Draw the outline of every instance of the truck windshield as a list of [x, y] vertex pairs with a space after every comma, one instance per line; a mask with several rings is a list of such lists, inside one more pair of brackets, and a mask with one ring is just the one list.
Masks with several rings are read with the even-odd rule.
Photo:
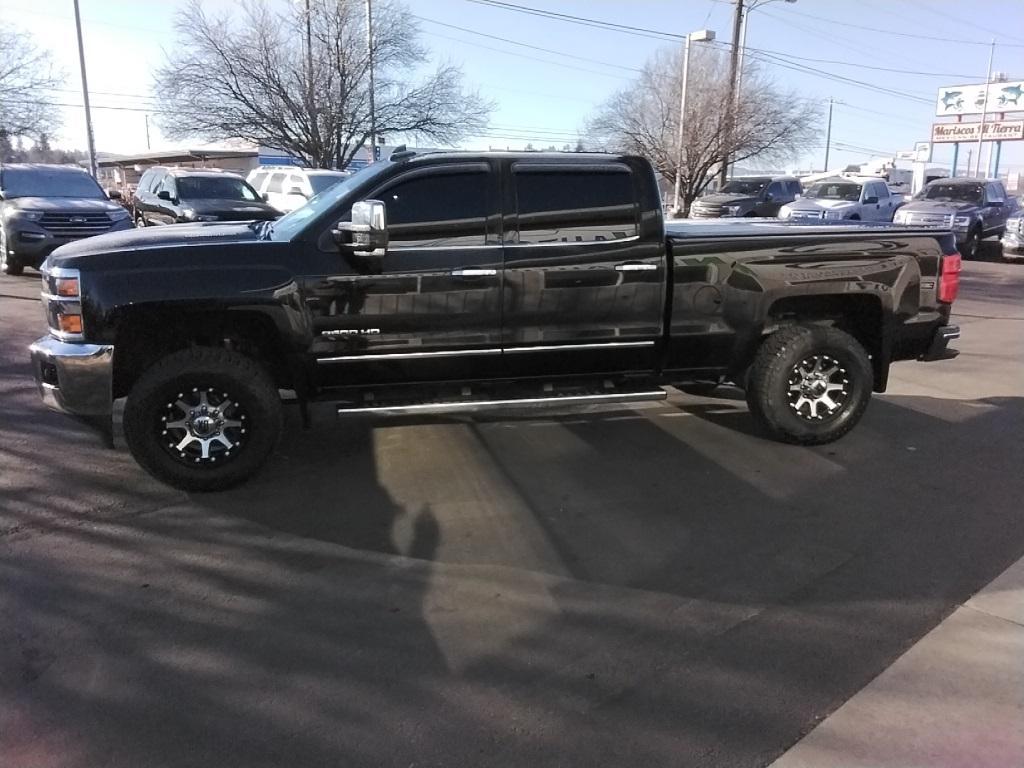
[[920, 199], [951, 202], [966, 202], [980, 205], [983, 197], [983, 189], [981, 184], [931, 184], [920, 194]]
[[51, 167], [38, 167], [29, 169], [9, 167], [5, 169], [0, 168], [0, 186], [6, 198], [25, 197], [66, 198], [105, 198], [103, 191], [92, 177], [84, 172], [69, 168]]
[[214, 199], [244, 201], [254, 202], [260, 199], [256, 191], [242, 179], [229, 177], [197, 176], [185, 176], [177, 179], [178, 196], [184, 200]]
[[269, 237], [274, 240], [290, 240], [304, 229], [310, 223], [335, 207], [351, 192], [373, 178], [384, 173], [394, 164], [389, 161], [380, 161], [366, 167], [351, 175], [311, 198], [307, 203], [275, 221], [269, 231]]
[[853, 183], [815, 183], [803, 195], [807, 198], [833, 200], [856, 201], [860, 200], [861, 190], [861, 185]]
[[730, 181], [721, 188], [720, 193], [726, 193], [747, 194], [752, 195], [760, 193], [769, 183], [769, 179], [735, 179]]

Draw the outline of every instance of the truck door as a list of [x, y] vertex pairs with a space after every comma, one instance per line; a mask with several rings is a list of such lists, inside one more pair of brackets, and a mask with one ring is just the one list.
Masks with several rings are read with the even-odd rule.
[[986, 236], [1002, 232], [1005, 227], [1008, 211], [1006, 195], [1001, 183], [995, 182], [985, 183], [985, 204], [982, 211], [983, 224]]
[[319, 274], [306, 278], [306, 292], [314, 326], [314, 352], [320, 384], [327, 386], [361, 383], [456, 379], [493, 376], [499, 371], [501, 352], [501, 237], [496, 174], [487, 162], [420, 166], [388, 180], [365, 197], [385, 202], [390, 243], [383, 257], [342, 255], [329, 237], [319, 239]]
[[875, 186], [878, 199], [878, 209], [879, 219], [887, 222], [891, 222], [894, 214], [893, 205], [893, 199], [888, 186], [885, 182], [876, 182]]
[[642, 212], [639, 204], [646, 179], [637, 178], [639, 172], [624, 162], [574, 164], [566, 162], [520, 160], [507, 165], [505, 190], [506, 236], [504, 255], [503, 342], [505, 365], [511, 375], [548, 375], [651, 370], [655, 345], [661, 335], [666, 285], [665, 246], [660, 207], [654, 200]]

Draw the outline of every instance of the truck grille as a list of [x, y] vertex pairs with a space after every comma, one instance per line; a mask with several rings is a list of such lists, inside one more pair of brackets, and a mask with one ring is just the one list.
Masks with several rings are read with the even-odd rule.
[[825, 218], [825, 211], [821, 210], [792, 210], [789, 217], [791, 220], [802, 221], [819, 221]]
[[40, 226], [56, 236], [71, 237], [84, 237], [104, 233], [109, 229], [112, 223], [110, 217], [105, 213], [44, 213], [38, 222]]
[[722, 206], [716, 206], [696, 204], [691, 209], [690, 218], [718, 218], [722, 217], [724, 211]]
[[928, 226], [951, 228], [953, 224], [954, 214], [926, 213], [922, 213], [910, 211], [906, 215], [904, 222], [909, 225]]

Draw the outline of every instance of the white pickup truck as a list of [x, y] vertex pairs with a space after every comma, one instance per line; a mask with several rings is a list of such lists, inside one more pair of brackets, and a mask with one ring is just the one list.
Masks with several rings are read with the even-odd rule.
[[892, 193], [884, 179], [856, 179], [838, 177], [816, 181], [808, 187], [801, 198], [782, 207], [778, 216], [783, 219], [816, 221], [847, 220], [882, 221], [891, 222], [896, 210], [904, 202], [902, 194]]

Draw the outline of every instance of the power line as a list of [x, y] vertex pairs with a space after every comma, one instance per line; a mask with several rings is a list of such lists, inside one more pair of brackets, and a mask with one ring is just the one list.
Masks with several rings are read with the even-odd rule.
[[432, 37], [449, 40], [463, 44], [507, 55], [574, 70], [622, 80], [631, 79], [625, 76], [577, 66], [570, 64], [532, 56], [474, 42], [433, 32], [426, 31], [422, 33]]
[[820, 70], [794, 62], [788, 62], [781, 58], [755, 49], [750, 49], [752, 56], [775, 66], [809, 75], [842, 83], [867, 90], [930, 104], [931, 100], [911, 93], [888, 88], [852, 78]]
[[972, 27], [979, 30], [996, 36], [1024, 42], [1021, 38], [999, 31], [979, 25], [975, 22], [954, 16], [939, 9], [938, 4], [933, 2], [926, 7], [922, 6], [917, 0], [911, 0], [912, 4], [920, 7], [928, 13], [942, 16], [954, 22]]
[[976, 76], [969, 74], [917, 71], [873, 66], [854, 62], [798, 56], [793, 54], [749, 46], [745, 46], [746, 50], [758, 51], [782, 58], [815, 63], [831, 64], [856, 67], [862, 69], [917, 76], [960, 78], [968, 78]]
[[[855, 29], [904, 38], [926, 40], [936, 42], [944, 42], [957, 44], [981, 46], [989, 46], [990, 42], [975, 41], [953, 38], [924, 35], [905, 32], [900, 32], [839, 21], [818, 16], [791, 9], [787, 12], [803, 17], [832, 25], [842, 26]], [[1000, 43], [1004, 47], [1013, 47], [1024, 48], [1024, 44], [1018, 44]]]
[[638, 73], [643, 71], [637, 68], [575, 55], [551, 49], [524, 43], [498, 36], [420, 16], [413, 14], [414, 18], [433, 24], [467, 33], [517, 46], [561, 56], [581, 61]]
[[538, 16], [580, 25], [600, 28], [612, 31], [617, 31], [638, 36], [664, 40], [684, 40], [685, 36], [652, 29], [622, 24], [550, 11], [494, 0], [465, 0], [471, 3], [524, 14]]

